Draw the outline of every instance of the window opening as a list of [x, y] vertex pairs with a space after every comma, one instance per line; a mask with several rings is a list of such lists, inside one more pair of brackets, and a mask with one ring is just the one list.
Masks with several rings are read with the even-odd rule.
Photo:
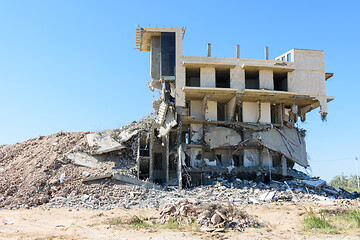
[[234, 156], [233, 154], [233, 158], [234, 166], [237, 167], [244, 166], [244, 160], [242, 155], [235, 154]]
[[217, 103], [217, 120], [220, 121], [225, 121], [225, 104], [221, 103]]
[[281, 91], [288, 91], [288, 73], [286, 72], [274, 72], [273, 76], [274, 86], [274, 90]]
[[230, 88], [230, 69], [216, 69], [215, 72], [216, 87], [219, 88]]
[[186, 86], [195, 87], [200, 87], [200, 68], [186, 68]]
[[245, 70], [245, 89], [259, 89], [259, 71], [253, 71]]

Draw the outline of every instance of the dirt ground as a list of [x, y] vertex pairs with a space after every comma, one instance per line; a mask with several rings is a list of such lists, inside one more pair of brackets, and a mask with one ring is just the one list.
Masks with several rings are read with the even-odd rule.
[[333, 209], [337, 206], [321, 206], [289, 203], [282, 205], [278, 204], [262, 205], [248, 205], [243, 209], [249, 214], [253, 216], [259, 221], [268, 226], [259, 229], [253, 228], [248, 228], [243, 232], [229, 231], [225, 233], [205, 233], [197, 231], [183, 232], [176, 230], [142, 228], [138, 229], [124, 225], [109, 225], [111, 219], [127, 217], [133, 215], [145, 217], [158, 216], [159, 212], [155, 210], [146, 210], [142, 209], [130, 210], [117, 209], [105, 211], [98, 211], [82, 209], [77, 210], [64, 208], [52, 209], [48, 210], [43, 208], [11, 210], [0, 210], [0, 239], [103, 239], [178, 239], [277, 239], [360, 239], [360, 231], [347, 232], [340, 235], [329, 235], [312, 232], [305, 232], [301, 222], [302, 214], [305, 212], [304, 207], [312, 206], [314, 210], [327, 209]]

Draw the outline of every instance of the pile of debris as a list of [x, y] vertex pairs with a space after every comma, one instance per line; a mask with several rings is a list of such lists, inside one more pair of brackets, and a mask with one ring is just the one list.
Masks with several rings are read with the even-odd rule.
[[[131, 124], [118, 129], [107, 131], [110, 134], [108, 139], [118, 139], [117, 143], [125, 146], [114, 151], [104, 154], [96, 154], [96, 148], [89, 143], [89, 137], [101, 133], [78, 132], [80, 133], [65, 132], [61, 132], [47, 136], [42, 136], [19, 143], [11, 145], [0, 145], [0, 208], [24, 208], [35, 207], [47, 203], [53, 199], [72, 197], [81, 197], [92, 192], [97, 192], [99, 195], [107, 189], [105, 181], [97, 181], [98, 179], [111, 178], [113, 181], [137, 184], [136, 173], [136, 161], [137, 137], [136, 133], [143, 129], [147, 130], [153, 119], [152, 117], [147, 117], [137, 122], [132, 122]], [[90, 180], [93, 184], [87, 184]], [[150, 183], [149, 187], [154, 187]]]
[[92, 209], [135, 208], [161, 208], [167, 204], [175, 204], [188, 198], [190, 202], [200, 201], [208, 204], [213, 203], [223, 205], [228, 203], [239, 206], [251, 203], [264, 203], [294, 201], [299, 202], [326, 200], [338, 198], [355, 198], [360, 196], [329, 186], [325, 181], [310, 177], [304, 173], [296, 172], [290, 174], [297, 178], [283, 182], [271, 180], [267, 183], [256, 181], [235, 178], [233, 173], [225, 168], [225, 175], [212, 176], [210, 185], [181, 190], [174, 187], [167, 187], [163, 188], [153, 183], [137, 179], [137, 164], [136, 160], [139, 141], [139, 135], [149, 132], [154, 121], [154, 117], [150, 116], [121, 128], [93, 133], [84, 132], [80, 133], [67, 133], [61, 132], [47, 136], [42, 136], [17, 144], [0, 146], [0, 208], [14, 209], [35, 207], [41, 205], [48, 207], [65, 207], [78, 208], [83, 207]]
[[211, 232], [214, 231], [221, 232], [227, 229], [231, 229], [241, 231], [248, 227], [254, 227], [256, 228], [261, 227], [261, 224], [244, 212], [237, 209], [229, 202], [227, 209], [223, 205], [215, 204], [203, 204], [199, 203], [195, 204], [186, 199], [175, 204], [169, 204], [160, 212], [160, 216], [157, 220], [158, 223], [177, 222], [181, 226], [191, 223], [197, 223], [203, 231]]

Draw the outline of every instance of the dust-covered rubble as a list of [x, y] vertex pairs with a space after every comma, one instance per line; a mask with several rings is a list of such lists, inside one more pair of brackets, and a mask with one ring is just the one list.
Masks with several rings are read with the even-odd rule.
[[174, 204], [168, 204], [161, 210], [160, 215], [155, 222], [163, 223], [176, 221], [180, 226], [193, 223], [197, 223], [201, 230], [208, 232], [216, 231], [220, 232], [226, 229], [230, 229], [242, 231], [247, 227], [258, 227], [262, 226], [259, 222], [245, 212], [234, 207], [229, 201], [227, 205], [211, 204], [204, 204], [200, 202], [194, 204], [186, 199]]
[[224, 176], [220, 177], [213, 177], [212, 184], [186, 189], [179, 189], [175, 187], [162, 187], [151, 182], [138, 179], [136, 175], [136, 156], [138, 135], [132, 132], [148, 131], [155, 118], [147, 117], [139, 121], [112, 131], [111, 138], [127, 147], [104, 154], [94, 154], [94, 149], [89, 146], [86, 136], [92, 133], [87, 132], [73, 133], [61, 132], [47, 136], [42, 136], [12, 145], [0, 145], [0, 209], [32, 208], [41, 205], [46, 208], [57, 207], [100, 209], [127, 208], [155, 208], [160, 209], [167, 204], [175, 204], [186, 199], [193, 204], [200, 201], [206, 204], [225, 204], [229, 202], [236, 206], [242, 206], [248, 204], [263, 204], [280, 203], [289, 201], [300, 202], [314, 201], [331, 204], [337, 199], [358, 197], [358, 194], [351, 194], [343, 190], [329, 186], [325, 181], [316, 178], [312, 178], [301, 172], [291, 174], [299, 180], [276, 181], [272, 180], [266, 183]]
[[157, 190], [141, 186], [121, 185], [117, 182], [110, 179], [106, 179], [92, 185], [93, 187], [81, 195], [70, 194], [51, 199], [44, 207], [46, 208], [61, 207], [98, 209], [105, 210], [116, 208], [135, 209], [133, 208], [154, 209], [162, 209], [167, 205], [176, 204], [180, 201], [186, 200], [194, 204], [216, 204], [224, 206], [230, 204], [239, 207], [245, 206], [249, 204], [282, 204], [286, 202], [293, 202], [302, 203], [311, 202], [324, 205], [336, 205], [340, 200], [332, 196], [327, 196], [326, 193], [317, 193], [314, 191], [299, 186], [302, 184], [295, 182], [288, 182], [290, 189], [283, 183], [273, 182], [269, 184], [258, 183], [251, 181], [237, 179], [235, 182], [222, 181], [212, 185], [205, 186], [201, 186], [191, 189], [186, 189], [180, 190], [176, 188], [166, 188]]

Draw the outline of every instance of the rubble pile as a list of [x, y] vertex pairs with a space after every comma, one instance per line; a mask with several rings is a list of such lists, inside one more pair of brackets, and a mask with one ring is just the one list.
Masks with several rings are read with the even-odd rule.
[[[323, 180], [311, 177], [303, 173], [291, 172], [295, 179], [281, 182], [272, 180], [266, 184], [260, 181], [254, 181], [235, 178], [230, 170], [226, 176], [218, 176], [211, 179], [212, 184], [188, 189], [179, 189], [170, 186], [163, 188], [149, 181], [142, 181], [136, 177], [136, 157], [140, 133], [148, 133], [154, 121], [153, 117], [149, 116], [121, 128], [94, 133], [85, 132], [81, 133], [69, 133], [61, 132], [47, 136], [42, 136], [17, 144], [0, 146], [0, 208], [14, 209], [35, 207], [41, 205], [47, 208], [56, 207], [87, 208], [91, 209], [136, 208], [153, 208], [160, 209], [169, 204], [176, 205], [180, 201], [187, 199], [189, 204], [203, 203], [225, 205], [229, 203], [236, 206], [243, 206], [247, 204], [262, 204], [288, 202], [331, 201], [336, 198], [356, 198], [360, 196], [330, 186]], [[100, 154], [95, 152], [102, 150]]]
[[[225, 206], [230, 204], [236, 207], [243, 207], [249, 204], [281, 204], [293, 202], [300, 203], [312, 202], [318, 204], [336, 204], [343, 201], [321, 191], [317, 192], [310, 189], [301, 188], [302, 183], [295, 181], [290, 181], [283, 183], [274, 181], [270, 184], [258, 183], [251, 181], [237, 179], [232, 182], [222, 180], [212, 185], [201, 186], [191, 189], [184, 189], [180, 190], [174, 187], [159, 189], [155, 189], [142, 186], [126, 185], [122, 185], [118, 182], [110, 179], [104, 179], [95, 184], [87, 185], [87, 189], [83, 191], [83, 195], [72, 193], [53, 198], [43, 207], [48, 208], [60, 207], [81, 208], [107, 210], [115, 208], [133, 209], [137, 208], [146, 209], [163, 209], [168, 205], [175, 205], [180, 201], [187, 201], [196, 205], [203, 204], [208, 205], [215, 204]], [[342, 199], [346, 196], [338, 196]]]
[[[81, 151], [85, 152], [89, 149], [84, 138], [85, 133], [65, 133], [61, 132], [45, 137], [41, 136], [37, 138], [13, 145], [6, 145], [0, 146], [0, 207], [33, 206], [39, 205], [48, 202], [50, 198], [62, 191], [66, 192], [70, 191], [69, 184], [75, 185], [81, 181], [81, 169], [67, 164], [66, 154], [72, 152]], [[59, 188], [60, 179], [66, 179], [67, 184], [63, 184]]]
[[224, 231], [224, 229], [231, 229], [241, 231], [248, 227], [260, 227], [261, 225], [255, 219], [251, 217], [246, 213], [235, 208], [228, 202], [227, 208], [224, 207], [224, 205], [214, 204], [203, 204], [199, 203], [195, 204], [190, 202], [186, 199], [174, 204], [168, 204], [160, 213], [160, 217], [156, 220], [160, 223], [172, 222], [176, 221], [180, 227], [190, 223], [197, 223], [203, 231], [211, 232], [212, 231]]
[[[11, 145], [0, 145], [0, 208], [19, 208], [23, 207], [28, 208], [44, 204], [55, 199], [61, 199], [75, 196], [80, 198], [87, 194], [104, 195], [101, 193], [111, 191], [105, 180], [98, 181], [94, 181], [90, 184], [82, 182], [87, 178], [96, 179], [103, 179], [104, 177], [123, 176], [129, 178], [135, 178], [136, 156], [133, 149], [133, 145], [137, 142], [136, 135], [122, 141], [126, 147], [110, 153], [98, 155], [92, 155], [92, 150], [88, 143], [87, 138], [88, 132], [81, 132], [77, 133], [69, 132], [61, 132], [47, 136], [42, 136], [19, 143]], [[139, 131], [143, 128], [147, 128], [152, 118], [145, 118], [137, 122], [133, 122], [129, 125], [121, 128], [127, 132], [134, 130]], [[113, 137], [121, 137], [121, 131], [114, 132]]]

